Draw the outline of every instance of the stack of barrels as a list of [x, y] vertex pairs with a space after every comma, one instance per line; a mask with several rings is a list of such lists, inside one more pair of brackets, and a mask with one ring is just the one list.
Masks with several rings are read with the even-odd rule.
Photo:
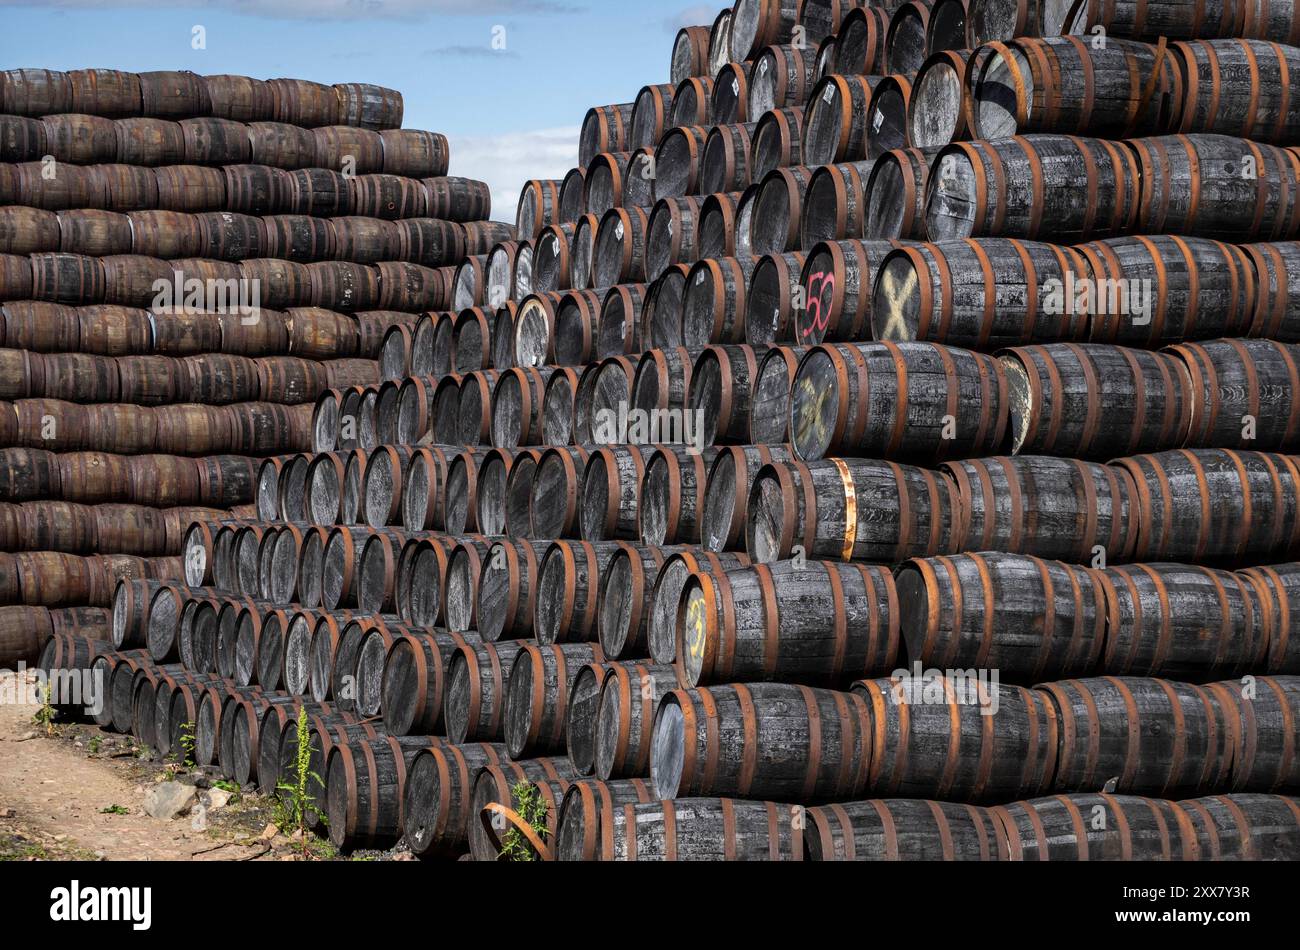
[[1231, 0], [1211, 6], [1076, 4], [1065, 23], [1044, 5], [1007, 0], [739, 0], [711, 25], [682, 29], [673, 44], [670, 81], [586, 114], [572, 172], [523, 186], [514, 232], [458, 261], [447, 304], [387, 327], [377, 344], [378, 380], [326, 389], [311, 407], [310, 449], [266, 458], [255, 473], [255, 512], [191, 522], [182, 539], [184, 583], [134, 580], [117, 587], [108, 646], [56, 634], [43, 664], [100, 671], [112, 686], [96, 720], [166, 749], [194, 722], [199, 763], [271, 792], [297, 755], [299, 709], [309, 717], [320, 829], [342, 848], [404, 846], [422, 857], [496, 859], [501, 852], [564, 860], [1203, 860], [1300, 858], [1300, 630], [1300, 288], [1300, 99], [1300, 19]]
[[449, 304], [454, 267], [470, 251], [496, 242], [514, 229], [490, 223], [486, 184], [447, 176], [449, 146], [441, 134], [403, 128], [401, 93], [377, 86], [165, 72], [17, 69], [0, 73], [0, 665], [35, 664], [51, 642], [81, 636], [101, 646], [112, 643], [112, 608], [118, 582], [160, 585], [184, 580], [181, 550], [193, 522], [255, 517], [255, 483], [262, 461], [309, 448], [313, 406], [323, 391], [376, 382], [380, 346], [389, 328]]

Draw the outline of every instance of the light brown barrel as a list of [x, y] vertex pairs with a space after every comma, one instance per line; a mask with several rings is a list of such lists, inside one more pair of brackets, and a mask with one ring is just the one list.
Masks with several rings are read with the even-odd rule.
[[1174, 451], [1122, 459], [1115, 463], [1128, 470], [1136, 483], [1139, 515], [1139, 541], [1133, 557], [1139, 561], [1181, 561], [1185, 563], [1202, 563], [1247, 558], [1277, 561], [1289, 557], [1300, 545], [1300, 471], [1292, 457], [1261, 452], [1204, 449]]
[[1232, 752], [1223, 706], [1208, 690], [1194, 685], [1147, 678], [1104, 677], [1061, 681], [1043, 685], [1037, 693], [1054, 706], [1060, 729], [1060, 752], [1054, 785], [1060, 791], [1078, 791], [1113, 782], [1116, 792], [1179, 798], [1227, 785], [1230, 775]]
[[0, 209], [0, 253], [22, 256], [35, 252], [59, 250], [61, 237], [59, 216], [53, 212], [32, 208], [10, 206]]
[[1145, 451], [1159, 451], [1184, 445], [1195, 409], [1195, 389], [1182, 361], [1175, 356], [1101, 344], [1061, 343], [1010, 349], [1001, 354], [1010, 390], [1010, 424], [1013, 452], [1047, 453], [1104, 460]]
[[962, 529], [960, 499], [952, 480], [940, 473], [895, 463], [834, 459], [805, 464], [795, 461], [765, 465], [758, 473], [749, 494], [746, 548], [753, 560], [764, 563], [791, 557], [797, 544], [809, 558], [897, 563], [910, 557], [956, 553]]

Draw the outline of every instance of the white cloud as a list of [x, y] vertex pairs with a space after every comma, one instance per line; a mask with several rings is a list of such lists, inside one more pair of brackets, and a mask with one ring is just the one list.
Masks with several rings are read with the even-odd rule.
[[450, 154], [450, 174], [485, 181], [492, 190], [492, 219], [514, 223], [519, 198], [524, 182], [533, 179], [562, 179], [577, 163], [579, 127], [567, 127], [485, 136], [449, 136]]
[[[385, 18], [392, 19], [423, 19], [432, 14], [465, 14], [469, 15], [508, 14], [522, 15], [539, 14], [549, 15], [579, 13], [587, 8], [562, 0], [41, 0], [40, 7], [61, 9], [164, 8], [204, 9], [274, 19], [313, 19], [346, 20]], [[33, 6], [32, 0], [0, 0], [0, 6]]]
[[680, 11], [674, 15], [666, 18], [662, 22], [665, 31], [675, 34], [681, 29], [688, 26], [711, 26], [718, 15], [719, 7], [706, 4], [698, 4]]

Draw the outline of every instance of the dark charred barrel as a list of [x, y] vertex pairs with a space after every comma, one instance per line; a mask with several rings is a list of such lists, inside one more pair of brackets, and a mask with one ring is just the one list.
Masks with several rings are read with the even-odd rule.
[[103, 265], [99, 259], [61, 253], [41, 253], [30, 255], [30, 283], [25, 286], [17, 286], [5, 279], [6, 289], [10, 297], [30, 297], [47, 302], [77, 305], [104, 302], [106, 285]]
[[899, 245], [892, 241], [868, 241], [846, 240], [820, 243], [809, 252], [799, 281], [805, 300], [805, 307], [794, 309], [792, 333], [793, 342], [803, 345], [813, 345], [826, 341], [865, 339], [868, 335], [871, 318], [872, 287], [884, 257]]
[[333, 747], [326, 763], [327, 826], [330, 839], [336, 846], [346, 851], [361, 847], [388, 847], [402, 836], [402, 810], [406, 771], [417, 752], [441, 744], [441, 740], [422, 737], [398, 738], [389, 736], [379, 739], [340, 744]]
[[605, 660], [598, 644], [569, 643], [544, 646], [528, 643], [516, 655], [510, 668], [504, 705], [504, 732], [507, 750], [514, 759], [563, 752], [565, 745], [565, 722], [569, 694], [578, 672], [584, 665]]
[[867, 158], [868, 112], [872, 91], [883, 77], [850, 73], [827, 75], [814, 87], [804, 119], [802, 157], [805, 164], [813, 167], [837, 163], [858, 161]]
[[709, 468], [699, 515], [700, 543], [706, 551], [718, 552], [741, 547], [748, 514], [749, 490], [755, 476], [762, 467], [774, 461], [791, 461], [793, 457], [789, 450], [778, 443], [747, 446], [734, 446], [720, 449]]
[[597, 714], [601, 688], [604, 679], [613, 668], [622, 664], [610, 663], [591, 663], [581, 668], [576, 675], [570, 692], [566, 717], [566, 751], [570, 762], [579, 775], [590, 775], [594, 772], [595, 742], [597, 727]]
[[1185, 445], [1189, 447], [1203, 446], [1283, 450], [1295, 447], [1300, 419], [1300, 407], [1293, 399], [1300, 373], [1294, 346], [1263, 340], [1224, 340], [1201, 344], [1189, 343], [1174, 347], [1171, 352], [1181, 358], [1191, 375], [1192, 399], [1190, 429]]
[[570, 378], [572, 385], [576, 386], [578, 376], [574, 370], [566, 367], [555, 369], [549, 367], [540, 369], [532, 366], [524, 368], [517, 367], [501, 376], [493, 393], [492, 424], [492, 441], [497, 448], [514, 449], [522, 445], [541, 445], [545, 443], [543, 436], [543, 413], [545, 388], [551, 376], [562, 373]]
[[709, 195], [701, 204], [699, 218], [696, 224], [696, 260], [730, 257], [734, 256], [739, 236], [737, 230], [738, 225], [737, 216], [738, 205], [742, 195], [734, 193]]
[[573, 224], [554, 224], [545, 228], [534, 243], [534, 253], [531, 274], [532, 289], [535, 293], [546, 294], [568, 290], [574, 283], [572, 276], [572, 242], [575, 228]]
[[72, 83], [68, 73], [54, 70], [25, 68], [4, 71], [3, 78], [5, 112], [23, 116], [39, 116], [72, 111]]
[[612, 560], [625, 546], [617, 542], [585, 542], [555, 541], [548, 547], [539, 564], [536, 595], [534, 601], [533, 635], [542, 645], [563, 642], [590, 642], [598, 639], [598, 609], [602, 578]]
[[810, 347], [774, 347], [765, 353], [758, 366], [752, 387], [749, 426], [751, 438], [757, 443], [772, 446], [789, 442], [790, 426], [790, 395], [799, 364]]
[[1104, 794], [1061, 795], [995, 807], [991, 811], [1006, 840], [1009, 861], [1077, 861], [1196, 860], [1201, 857], [1191, 824], [1181, 812], [1177, 803], [1133, 796]]
[[749, 77], [748, 117], [754, 121], [769, 111], [791, 107], [802, 107], [808, 102], [815, 79], [815, 51], [810, 50], [805, 43], [796, 42], [769, 46], [758, 54]]
[[600, 842], [595, 859], [614, 861], [799, 861], [798, 833], [792, 830], [800, 807], [765, 802], [710, 798], [687, 798], [678, 800], [638, 804], [628, 803], [611, 809], [600, 821]]
[[910, 0], [893, 10], [885, 40], [887, 52], [888, 72], [893, 73], [916, 73], [928, 52], [926, 41], [932, 11], [936, 0]]
[[670, 76], [673, 86], [690, 77], [704, 75], [708, 72], [710, 41], [710, 28], [706, 26], [688, 26], [680, 29], [675, 38], [670, 61]]
[[[457, 403], [459, 415], [455, 438], [440, 441], [463, 444], [469, 446], [491, 444], [491, 422], [492, 418], [491, 403], [492, 393], [500, 377], [496, 370], [482, 370], [469, 373], [463, 377]], [[435, 429], [435, 439], [440, 436], [439, 430]]]
[[956, 487], [948, 477], [926, 470], [892, 463], [836, 459], [806, 464], [797, 462], [773, 463], [760, 469], [749, 492], [746, 550], [755, 561], [765, 563], [790, 557], [798, 544], [809, 558], [897, 563], [911, 557], [955, 553], [960, 540], [962, 511]]
[[[536, 860], [551, 860], [549, 849], [543, 842], [554, 837], [557, 829], [558, 814], [572, 774], [568, 761], [556, 758], [542, 758], [508, 762], [478, 770], [473, 790], [471, 812], [479, 818], [469, 822], [469, 861], [500, 861], [509, 833], [519, 834], [518, 829], [526, 829], [527, 847]], [[524, 789], [528, 789], [542, 811], [544, 826], [538, 835], [519, 813], [524, 807]]]
[[416, 626], [430, 628], [436, 626], [443, 617], [447, 566], [456, 542], [453, 538], [427, 537], [421, 540], [407, 543], [399, 562], [396, 594], [399, 616]]
[[1000, 827], [993, 811], [978, 806], [907, 799], [875, 799], [866, 801], [835, 804], [806, 809], [802, 834], [805, 861], [991, 861], [1008, 859], [1007, 847]]
[[[651, 755], [651, 774], [658, 795], [664, 799], [714, 794], [806, 801], [849, 800], [867, 788], [872, 725], [867, 704], [858, 695], [786, 684], [758, 683], [668, 692], [656, 712]], [[721, 755], [723, 735], [727, 735], [728, 755]]]
[[388, 648], [384, 664], [382, 684], [382, 706], [385, 724], [391, 734], [400, 736], [434, 734], [442, 731], [444, 697], [451, 656], [454, 651], [468, 642], [462, 635], [433, 631], [406, 633], [395, 638]]
[[1119, 464], [1134, 477], [1139, 505], [1139, 541], [1133, 557], [1140, 561], [1172, 560], [1195, 563], [1211, 563], [1226, 559], [1279, 560], [1297, 547], [1297, 497], [1300, 475], [1291, 457], [1259, 452], [1240, 452], [1228, 450], [1182, 450], [1119, 460]]
[[741, 62], [755, 58], [762, 49], [768, 45], [789, 42], [799, 18], [799, 11], [802, 4], [795, 0], [738, 0], [733, 9], [729, 34], [729, 51], [733, 61]]
[[761, 113], [751, 136], [751, 152], [749, 163], [752, 180], [760, 181], [775, 168], [801, 164], [804, 114], [803, 109], [783, 108]]
[[1232, 787], [1234, 791], [1267, 792], [1294, 787], [1297, 779], [1293, 723], [1300, 704], [1300, 681], [1295, 676], [1259, 677], [1252, 680], [1210, 684], [1207, 688], [1221, 701], [1226, 714], [1234, 750]]
[[540, 460], [531, 486], [530, 517], [531, 537], [542, 539], [578, 537], [581, 529], [580, 522], [582, 492], [589, 452], [581, 447], [559, 447], [548, 449]]
[[1209, 39], [1171, 44], [1172, 54], [1187, 82], [1187, 94], [1178, 128], [1180, 132], [1214, 132], [1283, 145], [1295, 142], [1300, 131], [1285, 105], [1284, 93], [1293, 79], [1300, 79], [1300, 56], [1293, 47], [1249, 39]]
[[1269, 653], [1267, 669], [1271, 673], [1290, 673], [1300, 670], [1300, 664], [1295, 659], [1300, 639], [1291, 634], [1290, 619], [1300, 600], [1300, 571], [1295, 564], [1283, 564], [1270, 567], [1252, 568], [1242, 572], [1256, 588], [1259, 594], [1268, 631]]
[[[652, 207], [655, 201], [655, 147], [647, 146], [633, 151], [629, 157], [622, 202], [623, 206]], [[586, 239], [582, 241], [587, 216], [583, 215], [575, 219], [577, 223], [575, 230], [577, 235], [574, 268], [574, 281], [580, 286], [584, 286], [583, 278], [590, 275], [589, 262], [583, 262], [584, 255], [589, 256], [584, 248], [589, 248], [594, 229], [587, 231]]]
[[598, 631], [602, 649], [611, 660], [643, 657], [647, 655], [652, 586], [666, 559], [679, 549], [655, 546], [635, 547], [629, 544], [620, 544], [602, 573], [599, 584]]
[[1279, 8], [1281, 19], [1286, 25], [1286, 32], [1276, 36], [1269, 33], [1275, 26], [1265, 14], [1262, 18], [1251, 5], [1238, 5], [1234, 3], [1195, 3], [1190, 10], [1175, 3], [1161, 2], [1141, 7], [1126, 5], [1109, 7], [1094, 0], [1087, 0], [1082, 4], [1050, 8], [1053, 16], [1042, 14], [1043, 36], [1064, 33], [1084, 35], [1100, 26], [1108, 35], [1137, 38], [1195, 39], [1244, 35], [1286, 41], [1294, 34], [1288, 7]]
[[566, 175], [560, 188], [557, 214], [559, 221], [563, 223], [576, 222], [586, 211], [586, 168], [573, 168]]
[[638, 538], [638, 516], [641, 486], [650, 454], [635, 445], [613, 446], [606, 445], [593, 452], [587, 462], [582, 485], [582, 537], [589, 542]]
[[597, 351], [597, 337], [601, 327], [605, 301], [615, 301], [619, 317], [634, 324], [644, 296], [644, 284], [630, 284], [611, 289], [603, 298], [597, 290], [571, 290], [561, 298], [555, 312], [553, 353], [554, 361], [560, 367], [579, 367], [587, 365]]
[[684, 345], [698, 351], [711, 343], [742, 343], [745, 330], [744, 320], [747, 308], [746, 296], [751, 277], [759, 258], [744, 256], [702, 259], [693, 266], [687, 279], [681, 310], [681, 335]]
[[1106, 637], [1107, 605], [1105, 584], [1099, 571], [1021, 555], [988, 553], [910, 560], [897, 576], [898, 615], [908, 658], [926, 669], [998, 668], [1003, 679], [1027, 683], [1096, 671]]
[[1212, 797], [1175, 803], [1175, 807], [1185, 813], [1193, 828], [1199, 847], [1199, 853], [1207, 860], [1293, 860], [1300, 851], [1300, 819], [1294, 799], [1281, 796], [1245, 794]]
[[645, 281], [645, 248], [648, 219], [644, 208], [620, 208], [609, 210], [601, 220], [593, 248], [592, 269], [592, 282], [594, 287], [603, 288], [621, 284]]
[[682, 684], [692, 687], [723, 683], [779, 680], [783, 682], [835, 686], [863, 676], [882, 674], [896, 667], [900, 648], [898, 603], [893, 577], [887, 568], [820, 561], [809, 565], [787, 562], [764, 564], [719, 575], [691, 575], [679, 600], [676, 662]]
[[445, 745], [418, 752], [408, 767], [403, 806], [404, 837], [415, 854], [429, 858], [454, 858], [467, 853], [470, 821], [478, 821], [478, 816], [472, 813], [473, 777], [483, 768], [504, 763], [507, 759], [504, 745], [489, 743], [472, 743], [456, 745]]
[[916, 72], [885, 76], [873, 89], [867, 113], [867, 122], [871, 132], [867, 139], [867, 157], [872, 160], [890, 151], [902, 148], [910, 144], [907, 137], [907, 115], [913, 89], [912, 82]]
[[1040, 3], [1033, 0], [1016, 0], [1010, 3], [987, 0], [971, 0], [968, 6], [967, 29], [967, 45], [973, 47], [997, 40], [1008, 40], [1024, 36], [1055, 36], [1074, 31], [1066, 29], [1071, 5], [1061, 2]]
[[782, 254], [769, 254], [757, 261], [751, 274], [745, 301], [744, 329], [745, 341], [753, 347], [763, 346], [788, 339], [792, 334], [796, 298], [806, 257], [798, 251]]
[[1225, 136], [1198, 134], [1137, 139], [1130, 143], [1137, 162], [1143, 192], [1135, 228], [1143, 233], [1189, 234], [1229, 241], [1275, 240], [1296, 235], [1300, 207], [1296, 197], [1300, 182], [1300, 159], [1293, 153], [1273, 146]]
[[[703, 154], [709, 131], [705, 125], [679, 125], [665, 134], [657, 147], [654, 158], [655, 179], [654, 192], [658, 199], [698, 194]], [[679, 89], [678, 103], [683, 102]]]
[[631, 352], [651, 348], [663, 348], [682, 345], [682, 316], [687, 283], [693, 265], [682, 264], [673, 265], [649, 286], [641, 312], [640, 327], [636, 330]]
[[634, 102], [594, 107], [588, 110], [581, 127], [579, 142], [579, 167], [589, 168], [596, 155], [607, 152], [620, 152], [628, 149], [628, 133], [634, 107]]
[[[791, 392], [792, 441], [801, 459], [817, 459], [834, 453], [926, 460], [991, 454], [1003, 443], [1007, 429], [1008, 383], [1003, 365], [993, 357], [934, 344], [833, 344], [814, 348], [801, 361]], [[871, 410], [881, 405], [892, 409], [873, 419]]]
[[1045, 452], [1083, 458], [1107, 458], [1182, 445], [1187, 438], [1197, 396], [1182, 362], [1175, 356], [1096, 344], [1060, 344], [1014, 348], [1001, 357], [1010, 389], [1010, 415], [1013, 451]]
[[1066, 680], [1044, 685], [1039, 694], [1055, 705], [1061, 741], [1054, 788], [1066, 792], [1112, 783], [1117, 792], [1172, 797], [1195, 795], [1201, 790], [1226, 787], [1229, 779], [1232, 753], [1223, 708], [1210, 692], [1198, 686], [1159, 679], [1109, 677], [1092, 679]]
[[414, 450], [407, 469], [407, 479], [402, 492], [402, 524], [408, 532], [431, 530], [445, 525], [445, 486], [447, 470], [450, 463], [449, 449], [438, 447], [423, 447]]
[[687, 129], [695, 127], [707, 127], [711, 124], [712, 96], [716, 72], [709, 76], [691, 77], [685, 79], [676, 86], [669, 121], [671, 127], [664, 132], [665, 137], [675, 129]]
[[942, 471], [956, 483], [964, 527], [958, 543], [962, 551], [995, 551], [1036, 556], [1102, 567], [1132, 559], [1139, 531], [1138, 496], [1133, 482], [1122, 470], [1107, 465], [1042, 456], [1021, 456], [1013, 458], [1001, 457], [944, 463]]
[[1051, 789], [1058, 757], [1059, 715], [1048, 696], [1038, 691], [987, 682], [972, 675], [962, 678], [910, 674], [898, 679], [865, 680], [854, 684], [853, 695], [868, 709], [864, 717], [874, 731], [875, 741], [867, 787], [872, 794], [973, 802], [1005, 801], [1040, 795]]
[[985, 351], [1020, 343], [1084, 339], [1090, 314], [1073, 305], [1073, 294], [1066, 298], [1066, 284], [1089, 272], [1085, 258], [1071, 248], [1014, 239], [982, 238], [903, 247], [889, 253], [881, 262], [872, 297], [871, 318], [874, 339], [895, 341], [928, 340]]
[[[935, 156], [938, 175], [931, 175], [927, 183], [926, 222], [930, 237], [935, 240], [986, 235], [1074, 240], [1125, 232], [1138, 224], [1138, 188], [1140, 164], [1129, 151], [1098, 140], [1046, 135], [1029, 135], [994, 143], [955, 143]], [[1053, 167], [1053, 194], [1086, 192], [1096, 198], [1085, 207], [1062, 207], [1043, 193], [1043, 167]]]
[[500, 641], [496, 643], [470, 643], [460, 647], [453, 653], [445, 691], [444, 718], [448, 738], [457, 743], [469, 741], [494, 741], [504, 737], [505, 692], [510, 666], [524, 645], [519, 641]]
[[516, 493], [523, 492], [523, 517], [527, 517], [527, 497], [531, 484], [531, 476], [544, 451], [540, 449], [528, 449], [519, 451], [496, 449], [487, 455], [479, 467], [478, 482], [476, 490], [476, 521], [480, 532], [489, 536], [501, 536], [507, 533], [506, 526], [511, 523], [512, 513], [518, 518], [518, 511], [512, 512], [511, 507], [519, 504], [518, 498], [511, 496], [511, 479], [515, 465], [525, 463], [530, 468], [526, 484], [517, 481], [513, 487]]
[[[1095, 341], [1144, 346], [1190, 339], [1245, 335], [1253, 313], [1259, 314], [1268, 290], [1267, 271], [1268, 249], [1282, 245], [1253, 245], [1242, 248], [1206, 239], [1171, 235], [1112, 239], [1082, 245], [1077, 249], [1088, 260], [1094, 285], [1086, 289], [1091, 295], [1090, 338]], [[1259, 296], [1251, 276], [1252, 261], [1259, 273]], [[1066, 295], [1066, 302], [1084, 292], [1082, 288]]]
[[697, 436], [701, 445], [714, 445], [722, 443], [748, 444], [752, 439], [749, 424], [753, 390], [757, 375], [757, 363], [764, 351], [750, 346], [709, 346], [699, 355], [692, 371], [688, 404], [694, 419], [695, 433], [684, 433], [688, 441]]
[[480, 467], [491, 452], [485, 448], [458, 453], [449, 463], [445, 487], [444, 516], [446, 530], [454, 534], [478, 531], [477, 518], [477, 491]]
[[684, 198], [664, 198], [659, 200], [647, 221], [646, 242], [646, 278], [655, 281], [673, 264], [690, 264], [699, 259], [698, 242], [698, 228], [701, 215], [701, 200], [688, 195]]
[[[760, 255], [797, 250], [801, 245], [801, 226], [809, 211], [804, 202], [814, 175], [814, 170], [804, 165], [773, 169], [764, 179], [752, 209], [751, 252]], [[845, 197], [844, 206], [846, 216], [849, 199]], [[849, 231], [847, 220], [843, 229], [835, 229]], [[819, 211], [812, 211], [814, 219]]]
[[1103, 669], [1124, 676], [1169, 676], [1184, 680], [1202, 681], [1211, 676], [1233, 676], [1264, 665], [1269, 645], [1266, 615], [1260, 593], [1243, 575], [1207, 568], [1146, 564], [1107, 569], [1102, 575], [1110, 614]]
[[402, 489], [406, 483], [414, 451], [414, 447], [385, 445], [378, 448], [368, 456], [362, 489], [363, 501], [362, 509], [366, 525], [377, 529], [397, 524], [402, 510]]
[[[716, 125], [722, 126], [748, 122], [749, 81], [752, 67], [752, 62], [728, 62], [716, 76], [710, 98], [710, 121]], [[745, 147], [747, 151], [748, 143], [746, 137]]]
[[[1116, 138], [1170, 132], [1183, 107], [1186, 67], [1180, 70], [1176, 55], [1166, 55], [1166, 50], [1143, 43], [1108, 37], [1104, 44], [1094, 44], [1075, 36], [1018, 39], [1005, 44], [995, 44], [978, 69], [969, 77], [974, 137], [996, 139], [1037, 131]], [[1196, 83], [1189, 83], [1188, 93], [1196, 88]]]
[[728, 193], [741, 191], [751, 183], [751, 173], [748, 163], [751, 147], [751, 136], [756, 124], [749, 122], [714, 126], [709, 133], [701, 158], [699, 190], [704, 194]]
[[525, 638], [531, 634], [535, 596], [540, 559], [545, 554], [546, 542], [521, 541], [497, 542], [489, 549], [482, 568], [476, 596], [478, 629], [483, 639], [490, 642]]
[[614, 814], [619, 811], [626, 828], [625, 807], [654, 802], [653, 790], [646, 779], [634, 778], [629, 780], [609, 782], [589, 780], [573, 781], [564, 796], [557, 816], [554, 848], [557, 859], [565, 861], [591, 861], [613, 858]]
[[906, 143], [917, 149], [937, 150], [957, 141], [970, 138], [973, 124], [972, 104], [968, 83], [969, 71], [977, 70], [992, 51], [992, 46], [974, 52], [958, 47], [933, 52], [921, 65], [913, 82], [913, 90], [907, 105]]
[[605, 780], [644, 775], [650, 766], [655, 712], [659, 699], [677, 686], [673, 668], [661, 665], [621, 663], [610, 665], [602, 684], [596, 711], [594, 765], [596, 776]]
[[[807, 249], [823, 241], [843, 240], [863, 233], [864, 187], [875, 164], [873, 159], [867, 161], [825, 166], [814, 171], [808, 183], [799, 224], [799, 246]], [[757, 211], [763, 207], [761, 195]]]
[[[698, 430], [686, 439], [686, 445], [663, 445], [644, 459], [644, 470], [638, 491], [637, 523], [640, 542], [646, 545], [677, 544], [695, 540], [699, 535], [700, 499], [708, 470], [717, 454], [712, 447], [704, 447], [708, 440], [701, 440]], [[701, 425], [697, 414], [695, 426]]]
[[584, 183], [584, 210], [602, 217], [610, 208], [623, 205], [626, 183], [632, 151], [603, 152], [595, 157], [587, 168]]

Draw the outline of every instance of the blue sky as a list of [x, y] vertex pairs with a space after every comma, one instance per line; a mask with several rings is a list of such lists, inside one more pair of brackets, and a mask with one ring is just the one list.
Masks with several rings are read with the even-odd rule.
[[[590, 105], [631, 101], [642, 85], [667, 82], [672, 40], [679, 25], [711, 23], [724, 0], [705, 5], [684, 0], [642, 0], [633, 3], [580, 0], [219, 0], [162, 3], [151, 0], [48, 0], [36, 4], [0, 1], [0, 61], [5, 69], [23, 66], [68, 69], [94, 66], [132, 70], [189, 69], [201, 73], [239, 73], [261, 78], [285, 76], [326, 82], [369, 81], [401, 90], [405, 100], [405, 126], [445, 132], [452, 144], [452, 173], [487, 180], [493, 188], [494, 217], [512, 221], [521, 182], [534, 177], [560, 177], [576, 163], [578, 126]], [[191, 49], [193, 26], [204, 26], [207, 49]], [[493, 29], [504, 26], [505, 51], [492, 50]]]

